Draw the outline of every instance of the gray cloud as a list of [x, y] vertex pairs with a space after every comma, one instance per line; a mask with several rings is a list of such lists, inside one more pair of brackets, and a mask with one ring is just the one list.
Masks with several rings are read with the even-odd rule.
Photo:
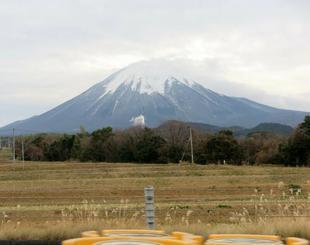
[[171, 0], [167, 1], [153, 0], [149, 1], [139, 0], [56, 0], [52, 1], [30, 0], [3, 0], [0, 4], [0, 88], [0, 125], [40, 113], [78, 94], [113, 71], [138, 60], [159, 57], [173, 57], [192, 60], [200, 62], [196, 77], [209, 88], [229, 95], [247, 97], [273, 106], [310, 111], [310, 100], [308, 95], [310, 90], [310, 29], [310, 2], [306, 0], [291, 1], [287, 0], [220, 0], [214, 1], [200, 0], [192, 1]]

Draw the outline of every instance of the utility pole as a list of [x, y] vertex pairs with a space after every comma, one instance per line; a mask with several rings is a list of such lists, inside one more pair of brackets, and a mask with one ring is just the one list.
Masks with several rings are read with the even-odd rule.
[[12, 158], [15, 163], [15, 128], [13, 128], [12, 141], [12, 156], [13, 154]]
[[191, 153], [191, 164], [194, 164], [194, 158], [193, 151], [193, 147], [192, 132], [191, 127], [189, 128], [190, 130], [190, 139]]
[[21, 148], [22, 152], [22, 157], [23, 167], [24, 169], [24, 138], [22, 137], [21, 143], [22, 143], [21, 147], [22, 145], [22, 150]]

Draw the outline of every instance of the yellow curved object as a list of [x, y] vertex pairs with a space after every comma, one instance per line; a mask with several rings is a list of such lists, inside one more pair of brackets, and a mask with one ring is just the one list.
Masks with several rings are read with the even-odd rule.
[[111, 234], [111, 233], [115, 234], [122, 233], [147, 233], [162, 234], [166, 234], [165, 231], [161, 230], [156, 230], [140, 229], [114, 229], [110, 230], [103, 230], [102, 232], [103, 234], [107, 233]]
[[246, 234], [210, 234], [208, 237], [208, 239], [226, 238], [255, 238], [271, 240], [281, 240], [281, 238], [280, 236], [272, 235], [264, 235]]
[[108, 243], [127, 242], [132, 242], [133, 244], [134, 245], [135, 241], [138, 244], [144, 243], [146, 245], [150, 244], [150, 245], [154, 244], [159, 245], [196, 245], [195, 241], [183, 241], [174, 239], [160, 238], [155, 238], [147, 237], [149, 238], [139, 237], [140, 238], [132, 237], [119, 237], [115, 238], [111, 237], [84, 237], [82, 238], [73, 239], [67, 240], [62, 242], [63, 245], [96, 245]]
[[[131, 230], [125, 229], [123, 230], [103, 230], [102, 235], [95, 231], [89, 231], [83, 232], [81, 238], [73, 239], [61, 242], [64, 245], [202, 245], [204, 239], [203, 237], [183, 232], [172, 232], [171, 235], [167, 235], [163, 230]], [[238, 234], [210, 234], [204, 245], [228, 245], [237, 244], [241, 245], [252, 244], [284, 245], [279, 236], [269, 235], [260, 235]], [[310, 245], [309, 241], [300, 238], [292, 237], [286, 238], [286, 245]]]
[[84, 237], [100, 237], [100, 234], [96, 231], [84, 231], [86, 232], [82, 232], [81, 236]]
[[189, 239], [190, 240], [195, 241], [197, 245], [202, 245], [204, 241], [204, 237], [195, 235], [189, 233], [181, 232], [172, 232], [171, 235], [173, 237], [177, 239], [177, 240], [181, 240], [185, 241]]
[[102, 233], [103, 236], [112, 237], [120, 237], [118, 236], [125, 237], [168, 237], [168, 235], [162, 230], [151, 230], [133, 229], [118, 229], [116, 230], [103, 230]]
[[289, 245], [309, 245], [310, 243], [308, 240], [298, 238], [294, 237], [290, 237], [286, 239], [286, 244]]
[[204, 240], [205, 239], [201, 236], [197, 236], [189, 233], [181, 232], [172, 232], [171, 235], [166, 234], [165, 231], [161, 230], [152, 230], [126, 229], [120, 230], [103, 230], [102, 233], [103, 236], [112, 237], [159, 237], [171, 239], [181, 240], [185, 241], [189, 240], [194, 241], [196, 245], [202, 245]]

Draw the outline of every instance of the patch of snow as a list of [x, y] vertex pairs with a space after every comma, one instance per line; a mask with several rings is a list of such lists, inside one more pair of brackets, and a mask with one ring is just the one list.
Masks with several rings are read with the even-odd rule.
[[112, 112], [112, 115], [114, 113], [119, 102], [118, 98], [115, 102]]
[[169, 88], [174, 81], [182, 83], [187, 86], [192, 87], [195, 83], [195, 82], [185, 79], [186, 75], [184, 71], [183, 66], [176, 62], [170, 60], [160, 59], [154, 59], [156, 60], [144, 61], [135, 63], [115, 73], [109, 77], [101, 83], [104, 88], [104, 92], [98, 100], [104, 96], [109, 93], [113, 93], [121, 86], [126, 86], [131, 88], [131, 90], [136, 91], [142, 94], [146, 93], [147, 94], [158, 93], [163, 94], [165, 93], [165, 89]]

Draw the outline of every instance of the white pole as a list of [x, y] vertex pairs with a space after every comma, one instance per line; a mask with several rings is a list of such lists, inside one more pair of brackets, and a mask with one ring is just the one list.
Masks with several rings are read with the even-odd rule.
[[155, 221], [154, 204], [154, 188], [151, 186], [144, 188], [145, 200], [145, 212], [147, 225], [149, 229], [155, 229]]
[[194, 164], [194, 161], [193, 148], [192, 133], [191, 127], [190, 129], [190, 138], [191, 152], [191, 163]]

